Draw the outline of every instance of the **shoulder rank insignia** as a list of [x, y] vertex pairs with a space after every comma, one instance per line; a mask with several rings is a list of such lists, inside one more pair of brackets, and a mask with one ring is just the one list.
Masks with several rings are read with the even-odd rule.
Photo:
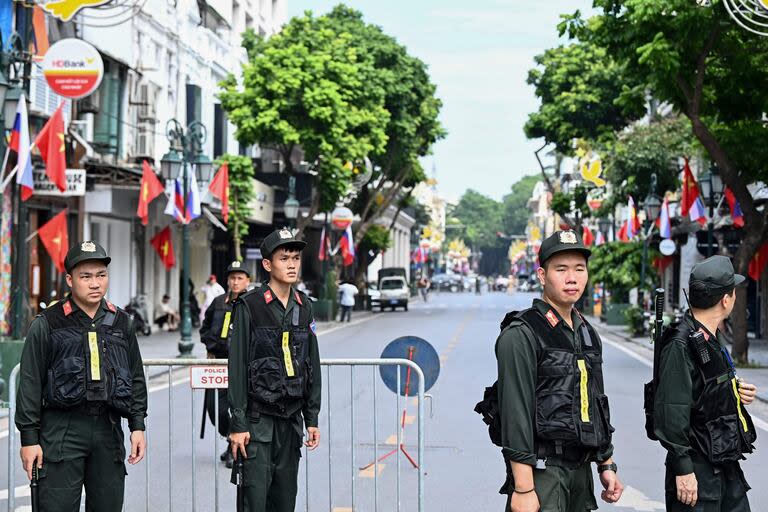
[[302, 300], [298, 291], [294, 291], [295, 295], [296, 302], [301, 306], [303, 306], [303, 304]]
[[117, 311], [116, 307], [109, 301], [107, 300], [105, 300], [106, 305], [109, 310], [113, 313], [116, 313]]
[[559, 320], [556, 314], [551, 310], [549, 310], [545, 315], [545, 316], [547, 320], [553, 328], [556, 327], [559, 322]]
[[65, 316], [69, 316], [72, 312], [72, 306], [68, 299], [63, 304], [63, 311]]
[[264, 294], [264, 299], [266, 303], [266, 304], [270, 304], [274, 299], [274, 298], [270, 290], [266, 290]]

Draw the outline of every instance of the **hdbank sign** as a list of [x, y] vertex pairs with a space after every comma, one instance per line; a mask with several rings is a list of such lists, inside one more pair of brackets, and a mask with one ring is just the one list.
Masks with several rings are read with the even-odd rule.
[[42, 65], [44, 76], [50, 88], [58, 95], [73, 99], [78, 99], [89, 95], [97, 89], [103, 77], [104, 69], [102, 58], [96, 48], [83, 40], [71, 38], [59, 41], [50, 47], [44, 58]]

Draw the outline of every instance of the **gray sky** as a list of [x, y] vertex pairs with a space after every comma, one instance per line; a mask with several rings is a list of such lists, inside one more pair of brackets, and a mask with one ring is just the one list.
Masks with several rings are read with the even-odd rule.
[[[441, 119], [449, 133], [447, 138], [435, 145], [434, 155], [423, 161], [428, 173], [435, 164], [440, 192], [449, 199], [458, 199], [467, 188], [473, 188], [498, 200], [509, 191], [512, 184], [525, 175], [539, 172], [533, 152], [542, 142], [527, 140], [522, 128], [529, 113], [537, 110], [538, 102], [531, 88], [525, 81], [534, 56], [558, 44], [556, 27], [561, 13], [590, 10], [591, 0], [484, 0], [476, 2], [452, 0], [346, 0], [346, 4], [363, 12], [366, 21], [382, 26], [385, 32], [397, 38], [413, 54], [426, 62], [443, 104]], [[326, 12], [340, 2], [336, 0], [288, 0], [289, 15], [294, 16], [310, 9], [317, 14]]]

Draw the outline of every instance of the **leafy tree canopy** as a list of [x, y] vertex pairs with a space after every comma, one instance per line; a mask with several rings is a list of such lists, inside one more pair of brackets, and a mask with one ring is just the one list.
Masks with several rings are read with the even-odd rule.
[[[498, 202], [472, 189], [468, 189], [463, 195], [459, 202], [449, 214], [464, 226], [463, 240], [470, 246], [474, 248], [490, 247], [499, 246], [497, 233], [503, 230], [503, 209]], [[456, 234], [451, 232], [447, 235], [452, 236]]]
[[239, 155], [225, 154], [215, 161], [217, 167], [227, 161], [229, 172], [229, 218], [227, 226], [234, 239], [236, 259], [242, 260], [241, 245], [243, 237], [248, 234], [249, 228], [247, 220], [252, 213], [250, 203], [255, 198], [254, 183], [254, 167], [251, 158]]
[[506, 234], [515, 235], [524, 235], [526, 230], [530, 214], [528, 207], [528, 202], [532, 195], [535, 186], [542, 179], [537, 175], [524, 177], [513, 185], [510, 193], [505, 196], [502, 201], [504, 214], [503, 219], [503, 230]]
[[581, 138], [597, 141], [606, 141], [612, 138], [615, 131], [625, 126], [629, 122], [642, 116], [645, 112], [643, 90], [637, 83], [626, 80], [624, 68], [611, 58], [605, 49], [586, 43], [576, 43], [551, 49], [534, 58], [538, 66], [529, 72], [528, 83], [534, 86], [536, 95], [541, 99], [541, 105], [538, 111], [530, 115], [524, 129], [528, 138], [544, 138], [547, 143], [554, 143], [561, 154], [573, 154], [573, 140]]
[[387, 142], [386, 127], [391, 116], [384, 105], [384, 90], [378, 82], [372, 79], [376, 73], [373, 56], [361, 49], [350, 34], [339, 29], [335, 21], [327, 16], [315, 17], [309, 11], [301, 17], [292, 18], [279, 33], [266, 40], [248, 29], [243, 36], [243, 43], [248, 55], [248, 62], [243, 65], [241, 83], [231, 73], [221, 84], [221, 104], [237, 128], [236, 136], [241, 143], [277, 147], [283, 156], [289, 172], [293, 171], [289, 157], [295, 147], [301, 146], [308, 162], [315, 162], [318, 173], [319, 208], [330, 209], [347, 192], [351, 178], [350, 171], [343, 166], [346, 161], [362, 161], [365, 156], [384, 152]]

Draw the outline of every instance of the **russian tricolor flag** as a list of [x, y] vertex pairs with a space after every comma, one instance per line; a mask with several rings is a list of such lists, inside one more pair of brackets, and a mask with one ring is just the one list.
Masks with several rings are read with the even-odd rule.
[[17, 171], [16, 182], [21, 186], [21, 198], [25, 201], [33, 194], [34, 188], [28, 120], [26, 105], [26, 100], [23, 93], [19, 100], [9, 143], [8, 150], [14, 150], [17, 154]]
[[350, 266], [354, 262], [355, 256], [354, 238], [352, 231], [350, 224], [343, 233], [340, 242], [340, 247], [343, 259], [344, 266]]
[[184, 204], [183, 181], [182, 176], [177, 177], [174, 181], [166, 208], [164, 213], [172, 216], [179, 222], [183, 224], [188, 224], [192, 220], [200, 216], [201, 212], [200, 196], [195, 175], [191, 172], [191, 178], [188, 182], [189, 186], [186, 209]]

